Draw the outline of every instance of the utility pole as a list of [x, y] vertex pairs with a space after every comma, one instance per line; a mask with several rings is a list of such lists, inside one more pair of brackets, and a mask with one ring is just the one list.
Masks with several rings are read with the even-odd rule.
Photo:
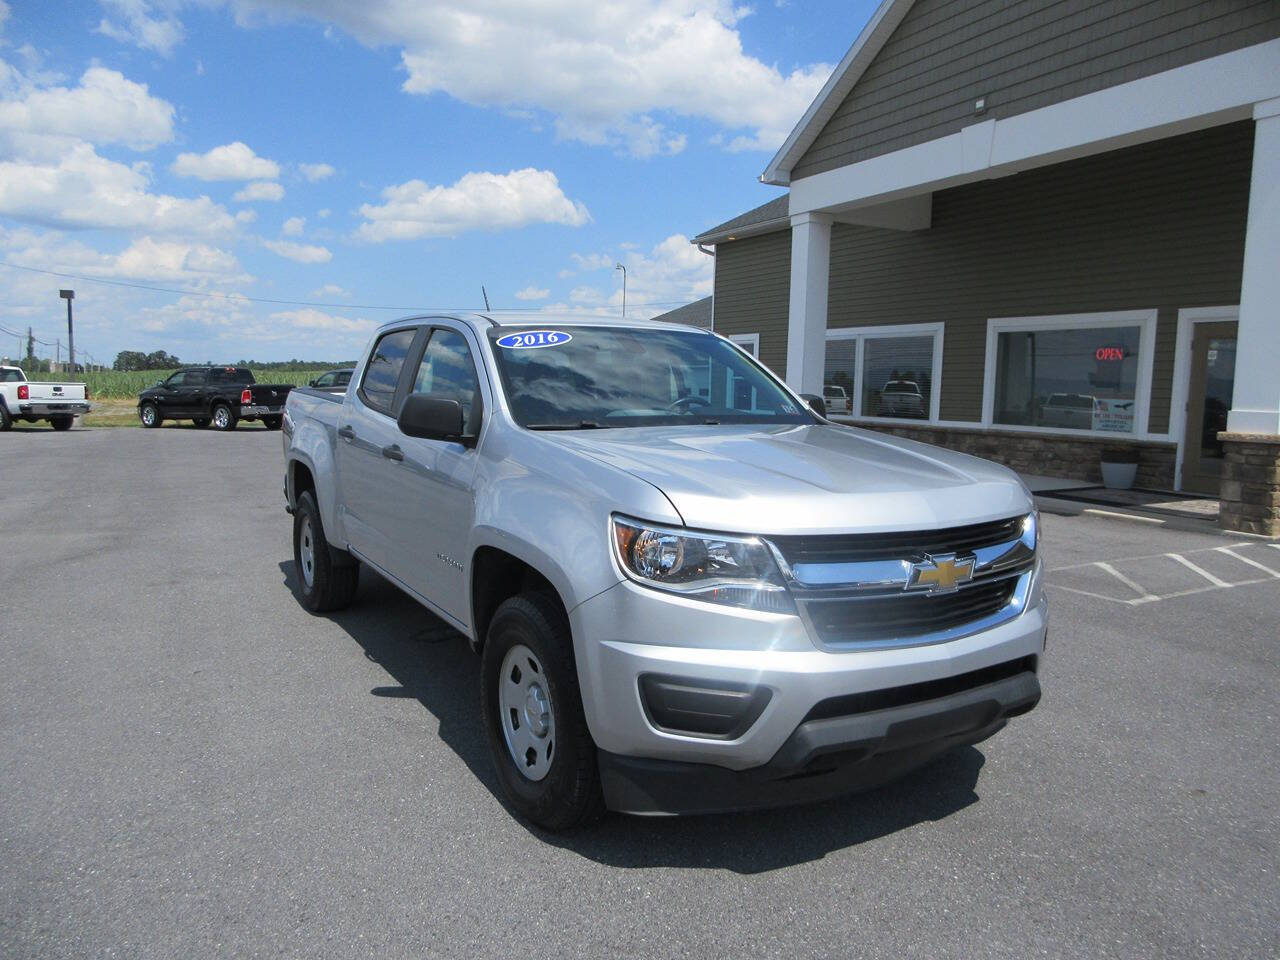
[[56, 338], [55, 343], [55, 364], [60, 366], [60, 338]]
[[75, 365], [75, 361], [73, 327], [72, 304], [74, 297], [74, 290], [66, 289], [59, 290], [59, 296], [67, 301], [67, 314], [69, 345], [69, 359], [72, 375], [76, 374]]
[[34, 358], [34, 338], [32, 329], [29, 325], [27, 339], [27, 360], [26, 364], [29, 369], [33, 366]]

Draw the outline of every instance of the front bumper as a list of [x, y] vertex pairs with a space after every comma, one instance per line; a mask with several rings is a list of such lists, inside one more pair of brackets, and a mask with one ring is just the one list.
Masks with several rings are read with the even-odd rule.
[[[852, 695], [909, 688], [1014, 663], [1035, 664], [1043, 651], [1048, 615], [1041, 591], [1034, 590], [1022, 615], [987, 630], [941, 642], [882, 649], [824, 650], [816, 647], [799, 616], [718, 606], [659, 592], [624, 581], [578, 606], [570, 613], [585, 713], [599, 750], [607, 802], [616, 809], [647, 813], [724, 810], [818, 799], [882, 782], [956, 744], [977, 742], [997, 731], [1009, 717], [1032, 708], [1040, 695], [1034, 667], [1000, 678], [997, 689], [974, 695], [972, 690], [847, 716], [812, 719], [815, 706]], [[657, 725], [641, 694], [641, 677], [656, 676], [727, 688], [768, 690], [768, 703], [745, 731], [732, 730], [732, 738], [691, 735]], [[838, 756], [842, 759], [821, 777], [804, 771], [818, 756]]]

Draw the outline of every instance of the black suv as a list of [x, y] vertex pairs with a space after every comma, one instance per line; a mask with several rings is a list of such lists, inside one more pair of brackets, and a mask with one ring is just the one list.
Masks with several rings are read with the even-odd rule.
[[150, 428], [159, 427], [164, 420], [190, 419], [199, 428], [210, 427], [225, 431], [234, 429], [240, 420], [252, 421], [260, 418], [268, 430], [280, 429], [285, 400], [293, 384], [256, 384], [250, 369], [229, 366], [201, 366], [180, 369], [139, 395], [138, 412], [142, 425]]

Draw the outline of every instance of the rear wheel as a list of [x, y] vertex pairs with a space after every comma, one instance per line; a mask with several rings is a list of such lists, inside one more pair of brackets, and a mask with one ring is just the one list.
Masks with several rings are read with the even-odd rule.
[[216, 429], [222, 431], [227, 431], [234, 430], [238, 419], [227, 404], [223, 403], [219, 403], [212, 409], [212, 426]]
[[193, 425], [197, 428], [203, 429], [209, 427], [211, 420], [207, 417], [197, 417], [193, 419]]
[[521, 815], [548, 831], [566, 830], [596, 817], [604, 809], [594, 744], [589, 734], [582, 705], [567, 618], [555, 597], [545, 593], [532, 593], [507, 599], [498, 609], [491, 622], [482, 653], [482, 708], [491, 753], [506, 797]]
[[160, 426], [162, 419], [156, 406], [151, 403], [144, 403], [139, 408], [139, 416], [142, 426], [146, 428], [155, 428]]
[[316, 614], [343, 609], [349, 605], [358, 587], [359, 564], [348, 552], [331, 547], [327, 542], [316, 502], [311, 491], [306, 491], [298, 497], [293, 526], [293, 546], [299, 598], [304, 607]]
[[3, 402], [0, 402], [0, 432], [11, 430], [12, 422], [12, 418]]
[[49, 418], [52, 428], [56, 431], [66, 431], [71, 429], [73, 421], [73, 416], [57, 416]]

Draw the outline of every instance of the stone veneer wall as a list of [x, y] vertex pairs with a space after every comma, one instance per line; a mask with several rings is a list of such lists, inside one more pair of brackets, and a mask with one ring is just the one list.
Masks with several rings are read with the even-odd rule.
[[1223, 432], [1218, 435], [1224, 446], [1225, 455], [1220, 493], [1219, 526], [1234, 531], [1280, 537], [1280, 436]]
[[1138, 469], [1134, 486], [1147, 489], [1172, 490], [1176, 461], [1176, 444], [1124, 440], [1114, 435], [1098, 437], [998, 431], [923, 425], [841, 420], [848, 424], [948, 448], [998, 462], [1022, 473], [1071, 479], [1102, 484], [1100, 464], [1103, 449], [1125, 448], [1135, 451], [1138, 457]]

